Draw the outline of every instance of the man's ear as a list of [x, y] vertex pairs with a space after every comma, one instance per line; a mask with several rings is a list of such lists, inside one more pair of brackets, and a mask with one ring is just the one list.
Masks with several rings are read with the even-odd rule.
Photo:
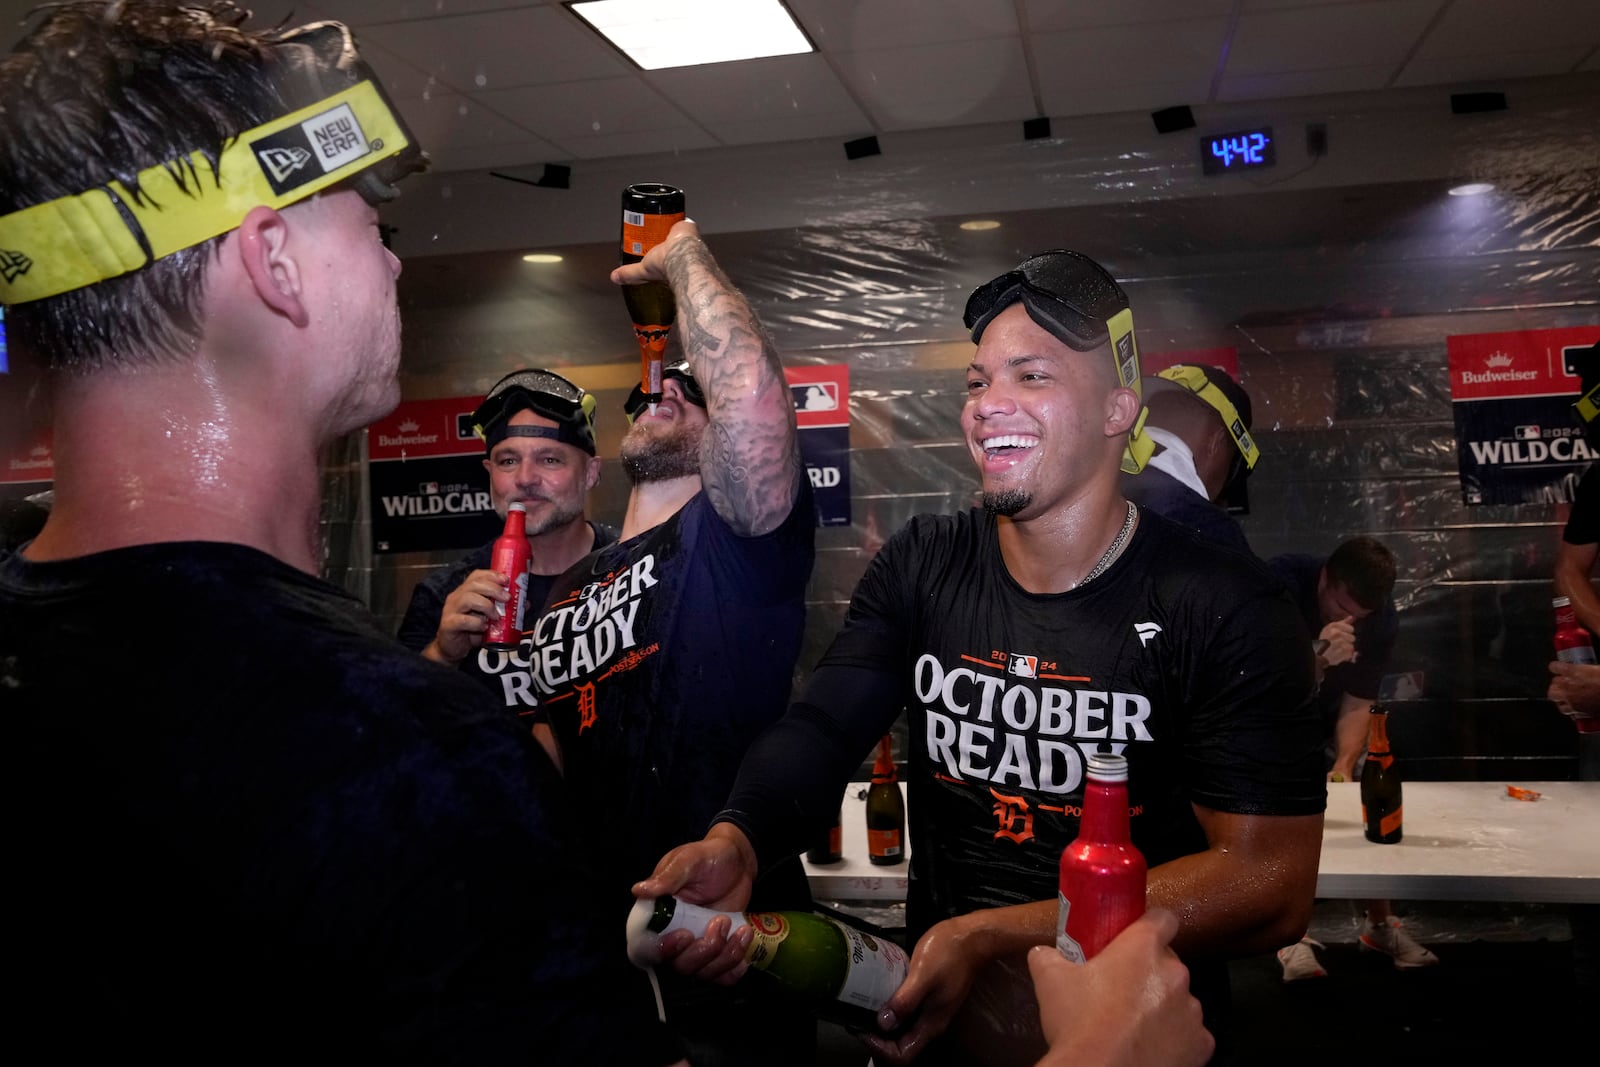
[[1106, 408], [1106, 433], [1108, 437], [1125, 433], [1133, 428], [1143, 405], [1138, 395], [1131, 389], [1124, 387], [1117, 387], [1108, 394]]
[[263, 302], [299, 328], [309, 324], [309, 315], [302, 298], [302, 278], [299, 266], [289, 252], [289, 224], [281, 213], [269, 207], [257, 206], [248, 213], [235, 234], [238, 255], [255, 292]]
[[587, 461], [587, 468], [585, 478], [585, 492], [593, 491], [600, 479], [603, 465], [602, 460], [598, 457], [590, 457]]

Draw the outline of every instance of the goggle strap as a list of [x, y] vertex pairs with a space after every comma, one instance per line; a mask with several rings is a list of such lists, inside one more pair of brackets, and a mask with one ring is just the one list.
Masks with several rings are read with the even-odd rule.
[[1600, 384], [1597, 384], [1575, 402], [1574, 406], [1585, 423], [1593, 422], [1600, 413]]
[[1236, 408], [1224, 393], [1209, 380], [1203, 372], [1194, 367], [1176, 366], [1159, 371], [1157, 376], [1185, 387], [1198, 398], [1217, 411], [1248, 468], [1252, 470], [1259, 458], [1259, 450]]
[[[0, 251], [31, 261], [25, 271], [0, 280], [0, 303], [18, 304], [53, 296], [115, 277], [235, 229], [252, 207], [262, 204], [279, 210], [345, 180], [410, 146], [402, 124], [372, 81], [363, 80], [333, 95], [241, 134], [222, 150], [214, 180], [206, 180], [212, 164], [199, 152], [140, 171], [137, 198], [119, 183], [32, 206], [0, 218]], [[315, 168], [303, 178], [286, 173], [271, 181], [256, 150], [257, 143], [340, 109], [345, 108], [364, 138], [365, 150], [318, 174]], [[295, 165], [296, 171], [311, 164], [308, 158]]]

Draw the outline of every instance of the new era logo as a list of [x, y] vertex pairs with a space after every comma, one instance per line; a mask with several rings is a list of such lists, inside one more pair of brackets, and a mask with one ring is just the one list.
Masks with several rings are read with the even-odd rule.
[[303, 148], [269, 148], [257, 154], [275, 182], [283, 183], [297, 170], [311, 160], [311, 154]]
[[383, 148], [381, 141], [369, 144], [349, 104], [339, 104], [296, 125], [279, 131], [252, 143], [252, 148], [274, 193], [282, 195]]
[[33, 262], [27, 255], [19, 251], [0, 249], [0, 274], [8, 283], [25, 274], [31, 269]]

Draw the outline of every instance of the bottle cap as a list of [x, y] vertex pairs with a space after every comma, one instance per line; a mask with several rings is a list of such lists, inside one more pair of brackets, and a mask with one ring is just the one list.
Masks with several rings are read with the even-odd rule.
[[1125, 755], [1094, 752], [1087, 755], [1087, 772], [1089, 777], [1100, 781], [1125, 782], [1128, 778], [1128, 763]]
[[508, 505], [508, 511], [526, 512], [526, 505], [521, 502], [513, 502]]
[[1570, 606], [1570, 599], [1566, 596], [1555, 596], [1552, 600], [1552, 606], [1558, 608]]

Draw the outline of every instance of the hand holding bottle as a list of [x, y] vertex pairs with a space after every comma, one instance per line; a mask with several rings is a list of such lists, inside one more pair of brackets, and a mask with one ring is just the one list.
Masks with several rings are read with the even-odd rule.
[[[679, 846], [663, 857], [650, 877], [632, 886], [636, 899], [670, 896], [719, 911], [742, 912], [748, 903], [758, 867], [754, 849], [741, 830], [729, 823], [716, 823], [702, 840]], [[711, 923], [701, 939], [682, 929], [660, 939], [660, 958], [681, 974], [728, 985], [739, 979], [746, 968], [745, 954], [754, 932], [747, 926], [735, 928], [723, 918]]]
[[700, 236], [697, 224], [691, 219], [686, 218], [672, 227], [663, 241], [653, 247], [637, 262], [622, 264], [613, 269], [609, 276], [611, 283], [621, 286], [635, 285], [647, 282], [669, 283], [665, 262], [668, 251], [679, 241], [688, 239], [699, 240]]
[[1203, 1024], [1201, 1006], [1189, 991], [1188, 970], [1169, 947], [1179, 925], [1172, 913], [1157, 908], [1134, 921], [1097, 956], [1083, 964], [1073, 964], [1048, 945], [1030, 950], [1028, 962], [1039, 1004], [1042, 1029], [1051, 1049], [1037, 1067], [1199, 1067], [1210, 1059], [1216, 1043]]
[[425, 657], [454, 667], [481, 646], [490, 623], [501, 618], [510, 595], [508, 578], [492, 570], [482, 569], [473, 571], [445, 598], [434, 640], [422, 650]]

